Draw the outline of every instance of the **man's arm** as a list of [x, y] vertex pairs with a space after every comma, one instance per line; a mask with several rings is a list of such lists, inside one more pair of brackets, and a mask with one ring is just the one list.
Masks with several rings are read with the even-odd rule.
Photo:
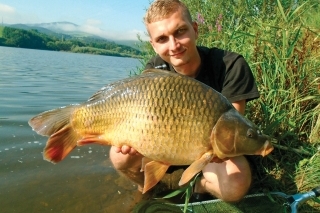
[[244, 115], [246, 103], [246, 100], [242, 100], [234, 102], [232, 104], [235, 108], [235, 109], [241, 113], [243, 115]]

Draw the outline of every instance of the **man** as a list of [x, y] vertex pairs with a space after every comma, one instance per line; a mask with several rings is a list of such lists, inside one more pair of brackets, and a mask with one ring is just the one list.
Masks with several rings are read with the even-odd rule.
[[[215, 48], [196, 47], [196, 41], [198, 34], [198, 28], [197, 23], [192, 21], [189, 11], [183, 3], [178, 0], [157, 0], [152, 3], [147, 12], [144, 21], [150, 37], [150, 42], [157, 56], [153, 58], [147, 63], [146, 68], [161, 68], [195, 78], [207, 84], [223, 94], [233, 105], [240, 113], [244, 114], [246, 102], [259, 97], [252, 73], [248, 65], [240, 55]], [[200, 180], [196, 182], [194, 189], [194, 193], [209, 193], [216, 197], [230, 202], [240, 200], [247, 192], [251, 183], [251, 170], [247, 159], [243, 156], [226, 159], [215, 159], [201, 170], [203, 175]], [[140, 172], [142, 156], [137, 153], [133, 148], [126, 146], [120, 147], [112, 147], [110, 151], [110, 158], [116, 169], [137, 184], [140, 190], [143, 188], [143, 173]]]

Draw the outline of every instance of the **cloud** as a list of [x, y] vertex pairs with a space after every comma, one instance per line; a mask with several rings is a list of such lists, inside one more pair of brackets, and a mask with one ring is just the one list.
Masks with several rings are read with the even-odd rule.
[[134, 29], [126, 31], [119, 31], [111, 29], [103, 29], [103, 21], [96, 19], [87, 19], [85, 23], [85, 24], [79, 26], [79, 31], [80, 31], [92, 34], [97, 35], [103, 38], [115, 40], [137, 40], [137, 35], [141, 35], [139, 36], [144, 40], [149, 40], [144, 31]]
[[76, 25], [72, 23], [56, 23], [52, 24], [48, 23], [47, 26], [48, 27], [55, 30], [61, 30], [67, 33], [68, 32], [82, 32], [98, 36], [106, 39], [113, 40], [137, 40], [137, 35], [139, 34], [142, 40], [148, 40], [148, 38], [145, 33], [144, 31], [133, 29], [134, 30], [124, 31], [106, 30], [101, 29], [98, 25], [102, 24], [100, 21], [96, 20], [92, 21], [94, 22], [88, 22], [88, 20], [85, 24], [81, 25]]
[[2, 4], [0, 2], [0, 12], [6, 14], [11, 14], [15, 13], [15, 8], [12, 7], [8, 5]]
[[107, 39], [118, 40], [137, 40], [137, 35], [140, 35], [143, 40], [148, 40], [148, 39], [143, 31], [132, 29], [134, 30], [125, 31], [121, 31], [107, 30], [105, 31], [95, 27], [91, 26], [81, 26], [82, 30], [85, 32], [89, 33], [94, 34]]
[[2, 4], [0, 2], [0, 17], [4, 23], [10, 24], [16, 22], [16, 20], [19, 20], [20, 18], [19, 14], [16, 12], [15, 8], [8, 5]]
[[137, 40], [137, 35], [139, 34], [143, 40], [148, 40], [148, 39], [144, 32], [140, 30], [135, 30], [135, 29], [128, 31], [123, 31], [107, 30], [103, 30], [100, 28], [99, 27], [86, 24], [84, 25], [78, 26], [78, 31], [85, 32], [87, 33], [96, 35], [106, 39], [117, 40]]
[[100, 20], [92, 19], [87, 19], [85, 25], [87, 25], [100, 26], [102, 23]]
[[111, 40], [137, 40], [137, 34], [144, 40], [149, 40], [144, 31], [135, 29], [125, 30], [122, 31], [113, 29], [106, 29], [104, 25], [103, 26], [103, 21], [96, 19], [86, 19], [81, 25], [77, 25], [69, 22], [53, 22], [45, 24], [42, 19], [41, 21], [35, 14], [21, 13], [17, 12], [15, 8], [8, 5], [2, 4], [0, 2], [0, 19], [2, 18], [4, 23], [9, 24], [15, 24], [19, 23], [36, 25], [36, 23], [41, 23], [47, 28], [60, 31], [61, 30], [65, 32], [82, 32], [99, 36], [106, 39]]
[[141, 39], [147, 41], [149, 40], [149, 36], [147, 35], [145, 31], [134, 29], [132, 30], [131, 30], [125, 33], [129, 36], [127, 37], [129, 37], [135, 40], [137, 39], [137, 35], [139, 35]]
[[28, 23], [34, 23], [39, 21], [39, 18], [34, 14], [26, 14], [18, 12], [14, 7], [0, 3], [0, 17], [3, 21], [5, 24], [9, 24]]

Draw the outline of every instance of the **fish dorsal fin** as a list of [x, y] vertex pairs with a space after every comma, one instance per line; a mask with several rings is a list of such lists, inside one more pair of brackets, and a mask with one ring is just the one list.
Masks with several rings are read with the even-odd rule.
[[154, 186], [162, 179], [166, 172], [169, 166], [170, 165], [159, 162], [155, 161], [151, 161], [146, 164], [145, 163], [144, 172], [144, 186], [142, 194], [146, 192]]
[[211, 161], [214, 156], [212, 150], [205, 153], [197, 160], [190, 165], [183, 173], [181, 178], [179, 182], [179, 186], [186, 184], [188, 182], [198, 173]]

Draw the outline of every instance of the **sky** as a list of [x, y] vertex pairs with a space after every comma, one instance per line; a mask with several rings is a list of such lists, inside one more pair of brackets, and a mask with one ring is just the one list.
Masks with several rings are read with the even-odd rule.
[[56, 22], [70, 22], [76, 24], [83, 30], [87, 32], [94, 32], [95, 34], [99, 34], [103, 37], [109, 37], [118, 40], [136, 40], [138, 33], [143, 39], [147, 39], [146, 32], [143, 22], [143, 17], [147, 8], [150, 4], [150, 0], [0, 0], [0, 22], [6, 24], [32, 24]]

